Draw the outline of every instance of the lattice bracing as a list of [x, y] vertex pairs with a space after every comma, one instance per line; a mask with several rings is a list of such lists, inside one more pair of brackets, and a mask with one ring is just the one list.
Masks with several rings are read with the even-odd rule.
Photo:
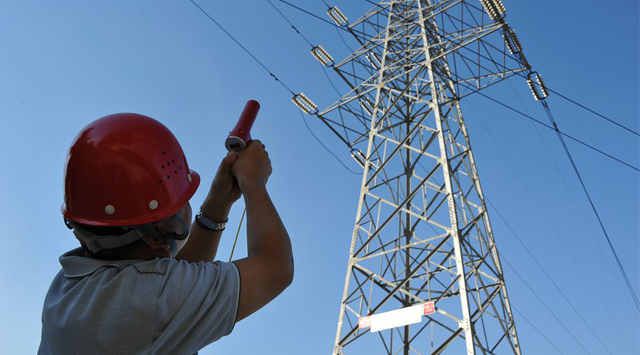
[[[361, 47], [332, 67], [348, 86], [348, 91], [332, 105], [316, 114], [352, 151], [354, 159], [364, 168], [334, 351], [335, 355], [364, 353], [409, 354], [444, 353], [521, 354], [504, 278], [460, 105], [463, 98], [529, 69], [514, 31], [504, 22], [504, 9], [499, 1], [437, 1], [399, 0], [382, 2], [347, 27]], [[423, 322], [376, 332], [357, 327], [359, 318], [430, 301], [435, 301], [436, 312], [423, 318]]]

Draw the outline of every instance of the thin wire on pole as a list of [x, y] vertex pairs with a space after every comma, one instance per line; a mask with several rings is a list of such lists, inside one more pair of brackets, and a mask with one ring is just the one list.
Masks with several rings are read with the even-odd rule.
[[512, 226], [508, 222], [504, 216], [490, 200], [485, 195], [485, 201], [491, 206], [503, 223], [524, 249], [529, 256], [535, 263], [542, 272], [553, 285], [556, 290], [570, 307], [573, 311], [581, 320], [583, 324], [609, 354], [613, 354], [605, 344], [596, 331], [589, 325], [587, 321], [562, 290], [558, 284], [546, 270], [542, 264], [530, 249]]
[[313, 13], [301, 7], [291, 3], [289, 1], [283, 0], [276, 0], [286, 4], [286, 5], [315, 18], [325, 23], [342, 30], [348, 32], [344, 27], [340, 26], [337, 25]]
[[[221, 23], [217, 21], [205, 10], [196, 2], [193, 0], [188, 0], [197, 8], [235, 43], [247, 54], [255, 61], [255, 63], [265, 70], [271, 77], [283, 86], [283, 88], [293, 95], [297, 94], [283, 81], [276, 75], [245, 46], [228, 31], [224, 27]], [[344, 167], [348, 171], [353, 174], [359, 174], [351, 169], [333, 152], [318, 138], [308, 125], [303, 115], [303, 121], [307, 129], [320, 145]], [[298, 31], [299, 34], [304, 37], [301, 32]], [[270, 4], [272, 2], [268, 0]]]
[[266, 0], [270, 5], [281, 17], [281, 18], [289, 24], [292, 30], [302, 37], [305, 42], [311, 47], [313, 47], [314, 46], [312, 42], [306, 37], [304, 35], [288, 17], [284, 15], [284, 13], [276, 6], [275, 6], [271, 0]]
[[[607, 121], [612, 124], [629, 132], [630, 133], [640, 137], [640, 132], [639, 132], [620, 123], [603, 114], [598, 112], [582, 103], [574, 99], [570, 98], [564, 94], [545, 85], [545, 88], [550, 92], [560, 97], [566, 101], [575, 105], [585, 110], [586, 111], [591, 113], [602, 119]], [[522, 78], [526, 79], [526, 76], [521, 74], [517, 74]]]
[[535, 297], [544, 307], [552, 316], [555, 320], [563, 329], [566, 333], [570, 335], [573, 339], [582, 349], [586, 353], [590, 354], [590, 353], [583, 343], [577, 338], [558, 316], [544, 301], [538, 294], [532, 286], [525, 280], [505, 257], [501, 256], [505, 263], [517, 277], [530, 291]]
[[[640, 173], [640, 168], [637, 167], [625, 161], [610, 154], [605, 152], [598, 148], [575, 137], [568, 134], [563, 131], [557, 130], [558, 134], [568, 138], [605, 156], [606, 157], [624, 165]], [[477, 94], [522, 116], [523, 117], [531, 120], [547, 128], [555, 131], [556, 129], [551, 125], [549, 125], [539, 120], [534, 117], [523, 112], [503, 102], [485, 94], [481, 92], [477, 92]]]
[[224, 27], [221, 23], [216, 20], [194, 0], [188, 0], [197, 8], [212, 22], [246, 53], [248, 55], [263, 69], [276, 81], [286, 90], [293, 95], [296, 93], [292, 90], [277, 76], [255, 55], [245, 46], [228, 31]]
[[[559, 96], [565, 100], [597, 116], [602, 119], [607, 121], [612, 124], [629, 132], [630, 133], [640, 137], [640, 133], [637, 131], [624, 125], [589, 107], [584, 104], [580, 103], [578, 100], [572, 99], [558, 91], [552, 88], [545, 85], [545, 87], [548, 91], [553, 93]], [[370, 0], [363, 0], [370, 4], [379, 8], [384, 9], [381, 5]], [[517, 75], [526, 80], [526, 76], [522, 74]]]
[[347, 171], [355, 175], [361, 175], [361, 173], [355, 171], [350, 168], [332, 151], [323, 143], [311, 129], [306, 121], [306, 120], [302, 112], [299, 112], [300, 115], [303, 122], [305, 126], [309, 132], [313, 137], [324, 149], [327, 152], [334, 157], [334, 159], [340, 163]]
[[[640, 172], [640, 169], [630, 164], [608, 154], [559, 130], [553, 118], [551, 111], [546, 102], [543, 101], [543, 105], [548, 116], [553, 126], [553, 128], [536, 119], [514, 108], [488, 96], [480, 92], [477, 93], [482, 96], [503, 106], [525, 117], [556, 131], [568, 156], [591, 206], [593, 211], [597, 218], [609, 246], [616, 260], [617, 265], [620, 270], [634, 301], [636, 308], [640, 313], [640, 301], [637, 296], [600, 217], [596, 207], [588, 191], [563, 138], [565, 136], [600, 153], [633, 169]], [[194, 0], [188, 0], [198, 9], [234, 42], [263, 69], [286, 90], [293, 95], [296, 93], [280, 79], [256, 56], [227, 30]], [[328, 152], [346, 169], [352, 173], [358, 174], [349, 168], [331, 151], [319, 139], [312, 131], [302, 116], [305, 126], [322, 147]], [[285, 0], [277, 0], [306, 13], [336, 27], [343, 29], [343, 28], [323, 19], [312, 13], [297, 6], [292, 4]], [[296, 27], [288, 21], [294, 30], [298, 33], [310, 44], [310, 43]], [[286, 17], [276, 8], [281, 15], [286, 19]], [[267, 1], [275, 8], [270, 0]]]
[[616, 261], [618, 267], [623, 277], [629, 292], [631, 295], [638, 313], [640, 310], [640, 302], [621, 261], [611, 240], [602, 220], [595, 204], [588, 190], [573, 158], [562, 136], [559, 131], [558, 126], [553, 116], [550, 108], [546, 100], [541, 101], [541, 102], [550, 121], [554, 127], [565, 151], [569, 159], [575, 173], [578, 178], [583, 190], [594, 213], [597, 219], [607, 243]]
[[[580, 139], [570, 135], [562, 131], [559, 131], [560, 134], [574, 141], [575, 142], [595, 151], [604, 156], [628, 167], [640, 173], [640, 169], [634, 165], [612, 155]], [[513, 107], [480, 92], [475, 92], [478, 94], [508, 109], [549, 129], [555, 130], [552, 126], [548, 125], [541, 121], [523, 112], [518, 110]], [[344, 27], [335, 25], [335, 24], [319, 17], [311, 12], [289, 2], [285, 0], [277, 0], [300, 11], [320, 19], [325, 22], [333, 26], [346, 31]], [[585, 109], [604, 118], [604, 116], [585, 106], [578, 103], [576, 103]], [[380, 8], [381, 6], [370, 0], [363, 0]], [[605, 118], [613, 123], [626, 129], [627, 128], [610, 119]], [[547, 88], [548, 90], [560, 95], [560, 93], [554, 90]], [[564, 99], [574, 101], [562, 95]], [[631, 130], [635, 135], [635, 131]], [[468, 88], [465, 84], [464, 86]]]
[[327, 2], [328, 1], [322, 0], [323, 4], [328, 8], [332, 8], [331, 7]]
[[560, 354], [566, 354], [562, 351], [561, 351], [557, 345], [551, 341], [551, 339], [545, 334], [531, 321], [521, 312], [515, 307], [512, 306], [513, 310], [518, 313], [519, 316], [523, 319], [538, 333]]

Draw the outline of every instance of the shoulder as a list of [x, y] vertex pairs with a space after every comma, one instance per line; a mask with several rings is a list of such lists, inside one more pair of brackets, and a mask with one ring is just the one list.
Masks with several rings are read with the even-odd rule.
[[204, 288], [219, 287], [230, 283], [232, 284], [239, 281], [239, 275], [236, 267], [233, 263], [217, 261], [213, 262], [191, 262], [180, 260], [165, 258], [153, 262], [136, 265], [136, 269], [143, 273], [159, 273], [165, 276], [166, 280], [175, 287], [187, 289], [193, 287]]

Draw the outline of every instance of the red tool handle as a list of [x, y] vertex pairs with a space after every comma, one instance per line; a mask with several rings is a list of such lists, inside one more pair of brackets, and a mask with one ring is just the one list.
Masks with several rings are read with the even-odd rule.
[[225, 146], [228, 151], [233, 151], [237, 152], [243, 150], [249, 142], [251, 140], [250, 131], [259, 111], [260, 105], [256, 100], [249, 100], [246, 104], [240, 117], [234, 129], [230, 133], [225, 142]]

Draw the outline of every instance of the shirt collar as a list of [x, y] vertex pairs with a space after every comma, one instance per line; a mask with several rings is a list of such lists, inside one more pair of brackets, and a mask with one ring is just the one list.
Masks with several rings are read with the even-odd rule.
[[124, 266], [133, 264], [141, 260], [102, 260], [84, 256], [83, 248], [76, 248], [60, 256], [59, 261], [62, 267], [64, 276], [70, 278], [74, 278], [86, 276], [93, 273], [98, 269], [102, 267], [115, 267], [120, 268]]

